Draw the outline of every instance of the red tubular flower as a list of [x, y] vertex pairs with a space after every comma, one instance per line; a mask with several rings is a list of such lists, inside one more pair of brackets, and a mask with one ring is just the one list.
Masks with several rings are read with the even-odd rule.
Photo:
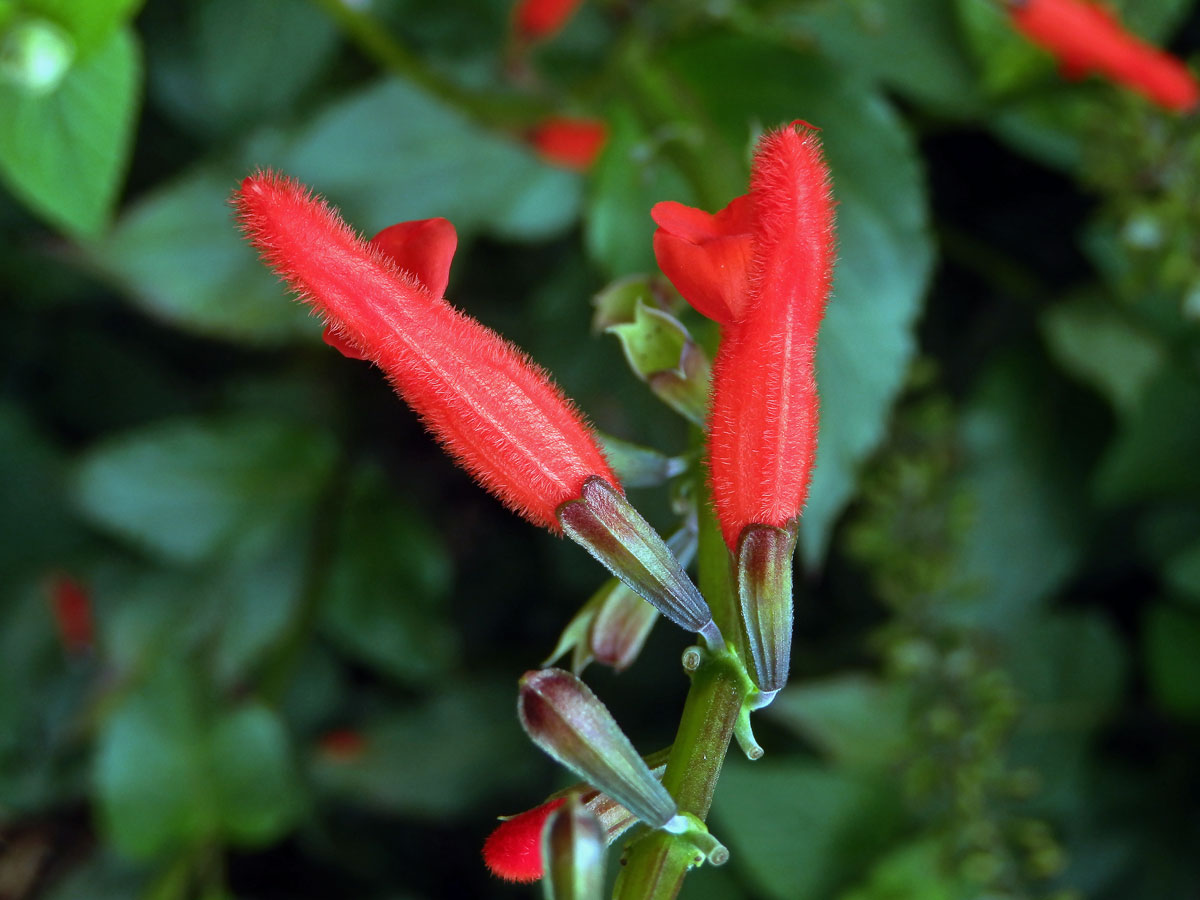
[[328, 206], [296, 181], [266, 171], [247, 178], [233, 199], [244, 231], [289, 286], [327, 319], [329, 340], [353, 355], [371, 359], [387, 373], [394, 386], [453, 457], [503, 503], [535, 523], [559, 532], [558, 507], [581, 496], [585, 480], [596, 476], [611, 485], [618, 484], [587, 425], [546, 374], [513, 345], [442, 299], [456, 242], [453, 226], [442, 218], [404, 223], [386, 229], [368, 244]]
[[661, 268], [693, 306], [722, 325], [723, 337], [714, 368], [709, 450], [714, 503], [727, 545], [735, 552], [743, 530], [752, 524], [784, 529], [802, 511], [816, 449], [818, 402], [814, 373], [816, 339], [830, 287], [833, 258], [833, 207], [828, 173], [815, 132], [803, 122], [764, 135], [755, 154], [750, 192], [714, 215], [672, 203], [657, 204], [651, 214], [659, 225], [654, 244]]
[[496, 876], [513, 882], [526, 883], [538, 880], [543, 876], [543, 864], [541, 842], [543, 827], [550, 814], [565, 802], [565, 797], [558, 797], [533, 809], [505, 819], [488, 837], [483, 848], [483, 858], [489, 870]]
[[519, 0], [514, 9], [513, 24], [517, 35], [527, 41], [543, 41], [551, 39], [562, 30], [580, 4], [580, 0]]
[[562, 167], [579, 171], [585, 171], [591, 168], [602, 150], [607, 138], [607, 124], [601, 120], [584, 118], [552, 117], [546, 119], [533, 128], [529, 135], [529, 142], [546, 161]]
[[1100, 5], [1082, 0], [1011, 0], [1010, 13], [1014, 24], [1029, 40], [1054, 53], [1068, 74], [1079, 75], [1097, 72], [1140, 93], [1165, 109], [1182, 112], [1194, 109], [1200, 101], [1200, 85], [1183, 62], [1148, 44], [1125, 29], [1112, 13]]

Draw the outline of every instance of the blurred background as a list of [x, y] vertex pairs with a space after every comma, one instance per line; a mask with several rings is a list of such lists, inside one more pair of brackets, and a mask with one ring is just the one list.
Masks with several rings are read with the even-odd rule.
[[[604, 575], [580, 550], [512, 517], [444, 458], [378, 373], [323, 346], [318, 322], [287, 297], [236, 234], [226, 199], [246, 172], [269, 165], [314, 185], [368, 235], [398, 220], [445, 215], [461, 234], [449, 298], [528, 349], [605, 432], [675, 457], [689, 449], [689, 426], [632, 371], [619, 337], [594, 331], [592, 297], [616, 279], [655, 273], [650, 205], [668, 198], [715, 210], [745, 189], [749, 153], [760, 130], [802, 117], [822, 129], [839, 204], [838, 282], [820, 340], [821, 448], [799, 549], [792, 686], [755, 725], [768, 756], [752, 766], [731, 752], [711, 819], [733, 860], [687, 879], [690, 900], [1143, 900], [1200, 896], [1200, 272], [1200, 125], [1097, 78], [1070, 81], [987, 0], [782, 0], [649, 3], [585, 0], [560, 30], [520, 26], [507, 0], [0, 0], [0, 391], [0, 898], [10, 900], [540, 897], [540, 890], [492, 881], [477, 854], [497, 815], [528, 809], [566, 782], [522, 734], [513, 713], [517, 677], [541, 662]], [[687, 686], [677, 661], [690, 636], [661, 624], [625, 673], [593, 664], [586, 676], [643, 752], [670, 743]], [[1200, 12], [1190, 0], [1113, 1], [1131, 29], [1185, 57], [1200, 50]], [[673, 529], [672, 484], [630, 493], [661, 531]], [[552, 138], [562, 116], [591, 120], [591, 137]], [[665, 299], [710, 353], [716, 334]]]

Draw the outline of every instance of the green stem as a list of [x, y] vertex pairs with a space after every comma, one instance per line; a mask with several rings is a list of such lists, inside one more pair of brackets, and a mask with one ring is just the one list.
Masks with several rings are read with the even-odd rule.
[[418, 86], [481, 123], [490, 126], [508, 126], [536, 121], [547, 113], [546, 105], [525, 96], [495, 93], [486, 94], [469, 91], [434, 70], [393, 37], [385, 26], [372, 16], [340, 0], [313, 0], [358, 47], [363, 54], [385, 70]]
[[[681, 812], [692, 813], [703, 821], [707, 816], [733, 730], [750, 685], [741, 661], [730, 652], [707, 657], [694, 674], [662, 783], [676, 800]], [[614, 896], [618, 900], [671, 900], [677, 896], [688, 870], [695, 865], [695, 853], [682, 838], [661, 831], [649, 833], [632, 845]], [[732, 608], [729, 554], [718, 532], [716, 542], [710, 540], [716, 527], [706, 495], [702, 492], [699, 585], [715, 613]], [[730, 647], [736, 647], [736, 634], [727, 627], [728, 615], [718, 618]]]

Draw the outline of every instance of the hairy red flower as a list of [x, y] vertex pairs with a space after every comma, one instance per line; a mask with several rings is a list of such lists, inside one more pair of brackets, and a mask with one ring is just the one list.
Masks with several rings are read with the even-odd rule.
[[607, 124], [601, 120], [585, 118], [553, 117], [544, 120], [532, 129], [529, 135], [530, 143], [546, 161], [562, 167], [585, 172], [593, 165], [602, 150], [607, 138]]
[[1131, 34], [1108, 9], [1085, 0], [1017, 0], [1011, 3], [1010, 13], [1015, 26], [1033, 42], [1052, 52], [1059, 60], [1067, 74], [1077, 76], [1092, 72], [1101, 74], [1140, 93], [1164, 108], [1176, 111], [1187, 111], [1195, 108], [1200, 100], [1200, 89], [1195, 78], [1183, 62]]
[[559, 797], [532, 809], [506, 819], [493, 831], [484, 844], [483, 855], [485, 863], [491, 872], [502, 879], [523, 883], [531, 882], [541, 879], [543, 875], [543, 865], [541, 841], [543, 827], [550, 814], [565, 802], [565, 797]]
[[545, 41], [553, 37], [563, 29], [579, 5], [581, 0], [520, 0], [514, 8], [513, 17], [514, 28], [519, 36], [530, 41]]
[[382, 231], [371, 243], [363, 240], [326, 204], [293, 179], [266, 172], [247, 177], [233, 198], [245, 233], [288, 285], [327, 319], [329, 340], [353, 355], [370, 359], [386, 372], [396, 389], [455, 460], [506, 505], [537, 524], [558, 532], [557, 507], [581, 496], [584, 482], [595, 475], [615, 487], [618, 483], [581, 416], [539, 367], [509, 342], [442, 299], [457, 238], [452, 225], [443, 218], [403, 223]]
[[782, 528], [799, 514], [806, 498], [817, 438], [818, 402], [814, 371], [816, 339], [831, 284], [834, 218], [828, 171], [814, 130], [803, 122], [764, 135], [754, 157], [750, 192], [714, 215], [669, 202], [654, 207], [656, 255], [663, 270], [693, 307], [722, 324], [722, 340], [714, 368], [709, 450], [714, 503], [727, 545], [734, 551], [744, 527], [754, 524]]

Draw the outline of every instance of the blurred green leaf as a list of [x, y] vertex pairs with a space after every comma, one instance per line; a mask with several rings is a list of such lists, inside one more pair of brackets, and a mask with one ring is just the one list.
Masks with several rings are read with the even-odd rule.
[[610, 133], [603, 152], [593, 170], [593, 186], [585, 220], [585, 238], [589, 253], [613, 277], [657, 270], [651, 237], [656, 227], [650, 216], [650, 208], [659, 200], [671, 199], [694, 204], [694, 193], [668, 155], [662, 142], [647, 134], [631, 107], [617, 104], [608, 114]]
[[146, 873], [136, 866], [110, 852], [100, 850], [81, 865], [71, 871], [60, 881], [52, 885], [45, 900], [129, 900], [134, 897], [140, 897], [148, 879]]
[[946, 615], [1006, 633], [1026, 627], [1025, 614], [1041, 605], [1078, 564], [1083, 544], [1085, 497], [1082, 473], [1063, 449], [1072, 442], [1063, 433], [1064, 423], [1040, 373], [1016, 359], [997, 364], [985, 375], [963, 413], [960, 428], [965, 453], [963, 482], [971, 505], [972, 523], [963, 537], [961, 555], [953, 573], [952, 592], [968, 597], [969, 602], [948, 606]]
[[889, 782], [802, 761], [774, 761], [770, 759], [750, 764], [730, 756], [714, 801], [715, 833], [729, 846], [734, 858], [763, 897], [781, 900], [827, 897], [860, 874], [864, 861], [880, 850], [894, 835], [899, 824], [898, 796]]
[[1193, 374], [1177, 366], [1167, 366], [1145, 388], [1142, 400], [1133, 416], [1123, 422], [1120, 433], [1108, 448], [1096, 477], [1096, 491], [1102, 501], [1115, 504], [1157, 498], [1169, 499], [1200, 492], [1200, 467], [1196, 462], [1200, 457], [1200, 383]]
[[537, 757], [518, 725], [514, 710], [516, 691], [477, 682], [463, 687], [444, 686], [426, 705], [399, 712], [388, 712], [364, 726], [365, 749], [361, 756], [350, 760], [319, 757], [313, 761], [313, 782], [328, 795], [387, 813], [441, 820], [458, 816], [484, 798], [511, 791], [528, 780], [537, 768]]
[[687, 45], [669, 55], [669, 64], [698, 94], [730, 147], [744, 146], [756, 125], [774, 126], [802, 117], [822, 129], [821, 137], [832, 172], [837, 210], [838, 255], [833, 293], [820, 336], [817, 367], [821, 402], [821, 430], [811, 490], [801, 522], [800, 539], [805, 559], [812, 565], [823, 559], [835, 519], [854, 493], [857, 468], [882, 439], [891, 405], [903, 384], [914, 350], [913, 327], [921, 306], [932, 262], [924, 185], [912, 140], [899, 116], [876, 93], [841, 76], [840, 72], [815, 57], [790, 53], [766, 44], [734, 39], [711, 39]]
[[568, 227], [578, 215], [582, 182], [579, 175], [545, 165], [517, 143], [486, 130], [402, 80], [386, 80], [345, 95], [292, 133], [262, 131], [242, 153], [240, 165], [203, 167], [154, 193], [129, 210], [106, 241], [90, 250], [93, 262], [123, 286], [140, 306], [186, 330], [236, 340], [277, 343], [305, 334], [315, 339], [320, 330], [300, 305], [290, 299], [239, 234], [226, 201], [243, 176], [258, 167], [274, 168], [300, 178], [341, 207], [348, 222], [368, 234], [399, 221], [441, 216], [452, 220], [464, 238], [481, 229], [516, 240], [546, 239]]
[[1006, 9], [990, 0], [956, 0], [955, 4], [966, 42], [978, 63], [982, 73], [981, 81], [984, 88], [993, 93], [1001, 93], [1024, 86], [1044, 74], [1051, 66], [1051, 56], [1019, 33], [1013, 25]]
[[336, 646], [402, 682], [425, 681], [445, 672], [457, 657], [457, 635], [450, 626], [442, 606], [451, 583], [450, 557], [440, 535], [415, 511], [407, 507], [376, 468], [359, 469], [345, 493], [346, 504], [333, 537], [328, 577], [321, 599], [320, 628]]
[[1150, 610], [1145, 623], [1144, 642], [1150, 686], [1161, 708], [1171, 714], [1192, 719], [1200, 719], [1200, 616], [1194, 611], [1177, 608], [1160, 602]]
[[1164, 574], [1168, 583], [1181, 594], [1196, 604], [1200, 604], [1200, 542], [1195, 542], [1187, 549], [1173, 556], [1167, 563]]
[[309, 184], [341, 206], [349, 220], [365, 231], [378, 230], [399, 221], [440, 216], [450, 219], [461, 232], [485, 231], [513, 240], [543, 240], [561, 233], [578, 217], [582, 186], [580, 175], [540, 162], [528, 148], [476, 124], [461, 113], [406, 82], [390, 78], [345, 95], [275, 147], [268, 140], [266, 150], [251, 146], [245, 155], [246, 167], [277, 167]]
[[239, 133], [286, 113], [332, 58], [339, 36], [331, 20], [315, 4], [299, 0], [205, 0], [178, 4], [171, 11], [171, 39], [151, 43], [150, 87], [163, 111], [199, 134], [216, 135]]
[[276, 713], [262, 705], [247, 705], [234, 710], [218, 720], [209, 740], [215, 794], [224, 833], [235, 843], [252, 846], [270, 843], [287, 831], [302, 808], [288, 741], [283, 724]]
[[253, 846], [275, 840], [290, 826], [301, 809], [300, 788], [294, 777], [289, 743], [277, 714], [253, 703], [216, 714], [205, 705], [198, 669], [177, 654], [163, 653], [145, 677], [122, 697], [103, 723], [99, 737], [95, 772], [101, 824], [120, 854], [136, 859], [156, 857], [219, 838]]
[[0, 122], [0, 173], [12, 191], [40, 215], [78, 237], [94, 237], [103, 230], [121, 183], [132, 140], [137, 110], [140, 79], [139, 53], [135, 38], [127, 29], [114, 32], [97, 52], [71, 69], [54, 91], [39, 95], [0, 81], [0, 108], [6, 111]]
[[849, 72], [874, 78], [912, 100], [944, 113], [968, 115], [982, 108], [982, 99], [977, 91], [975, 72], [962, 44], [953, 0], [910, 0], [902, 5], [881, 0], [812, 0], [802, 4], [780, 4], [778, 13], [763, 20], [760, 28], [773, 38], [782, 32], [795, 38], [815, 42], [820, 50]]
[[1081, 297], [1048, 308], [1042, 315], [1041, 324], [1050, 350], [1063, 368], [1104, 395], [1117, 411], [1127, 416], [1135, 413], [1146, 386], [1165, 362], [1164, 348], [1152, 337], [1128, 322], [1113, 305]]
[[908, 705], [906, 692], [898, 685], [884, 682], [863, 673], [847, 673], [828, 678], [792, 684], [779, 695], [768, 709], [767, 715], [810, 741], [836, 764], [851, 767], [887, 767], [895, 764], [909, 739], [907, 725]]
[[263, 342], [276, 342], [306, 334], [315, 341], [321, 329], [301, 304], [289, 300], [271, 272], [257, 261], [251, 248], [240, 239], [227, 200], [237, 181], [235, 176], [200, 170], [155, 191], [128, 210], [104, 242], [94, 248], [94, 261], [100, 268], [116, 277], [133, 300], [150, 314], [182, 329], [206, 335]]
[[883, 857], [869, 871], [861, 886], [841, 895], [839, 900], [963, 900], [974, 895], [969, 887], [959, 879], [946, 871], [945, 848], [941, 841], [926, 839], [907, 844]]
[[0, 402], [0, 469], [9, 474], [0, 483], [0, 583], [16, 585], [18, 572], [38, 573], [40, 569], [63, 565], [80, 540], [67, 503], [65, 471], [61, 452], [40, 434], [22, 410], [5, 402]]
[[98, 51], [122, 23], [133, 19], [145, 0], [21, 0], [21, 5], [30, 12], [43, 15], [61, 24], [71, 33], [81, 58], [85, 58], [94, 51]]
[[165, 559], [183, 563], [197, 562], [218, 553], [260, 548], [279, 535], [289, 522], [307, 514], [327, 482], [335, 453], [327, 436], [285, 422], [243, 416], [158, 423], [113, 437], [85, 453], [76, 479], [79, 507], [96, 525], [121, 536]]
[[219, 802], [212, 790], [210, 764], [203, 750], [206, 737], [194, 671], [190, 671], [181, 657], [168, 656], [159, 661], [151, 677], [134, 687], [105, 720], [97, 740], [95, 774], [99, 824], [118, 852], [132, 859], [146, 859], [214, 837], [219, 823]]

